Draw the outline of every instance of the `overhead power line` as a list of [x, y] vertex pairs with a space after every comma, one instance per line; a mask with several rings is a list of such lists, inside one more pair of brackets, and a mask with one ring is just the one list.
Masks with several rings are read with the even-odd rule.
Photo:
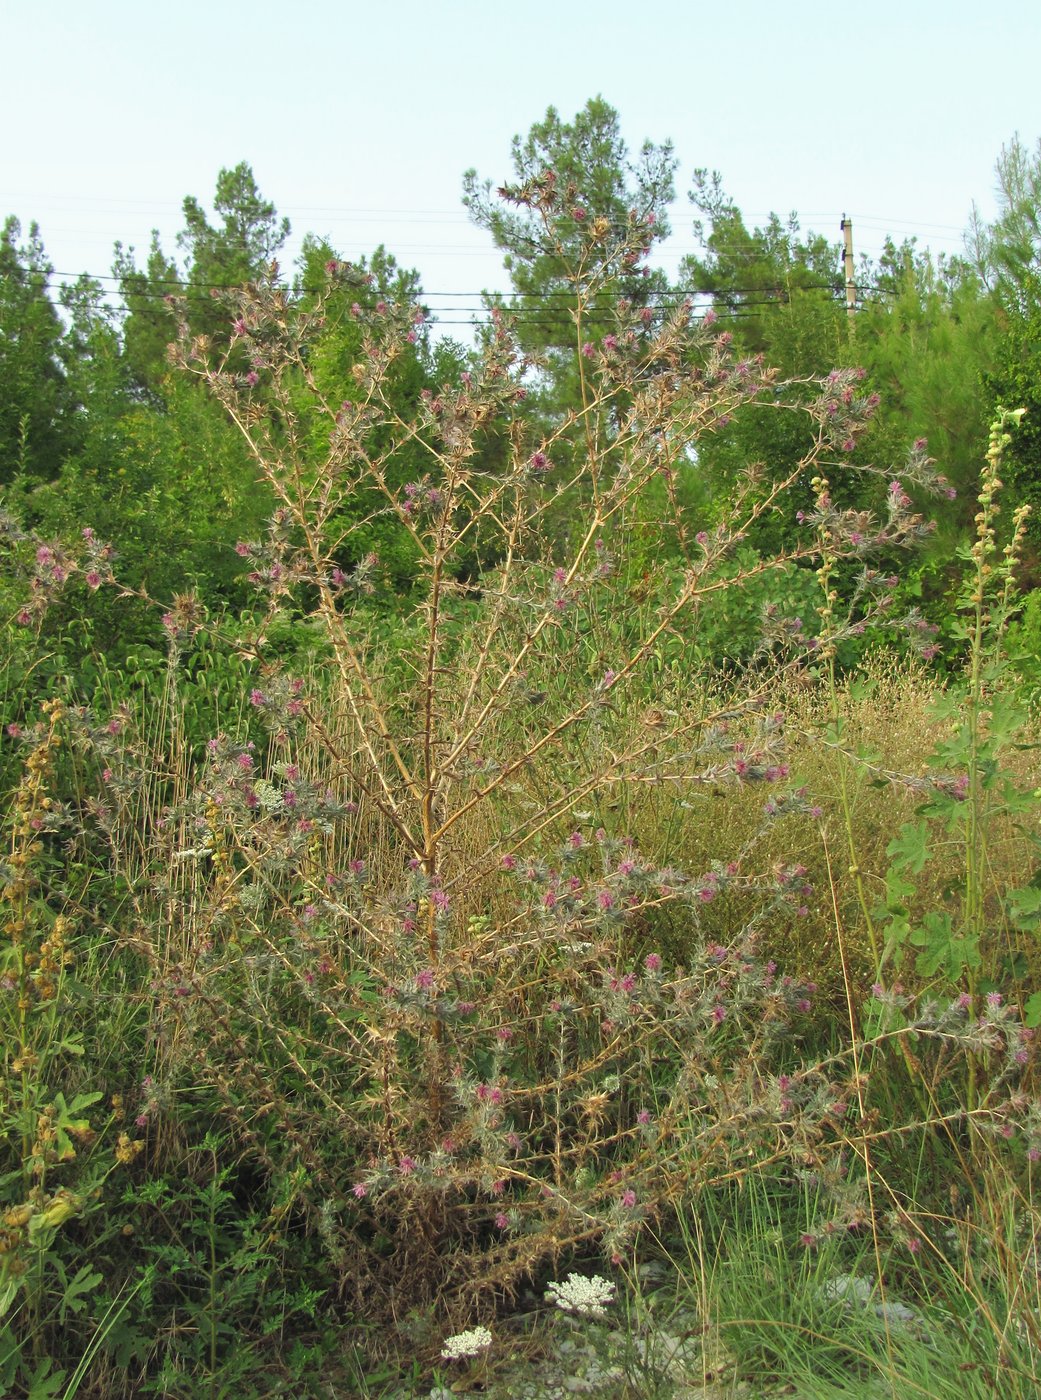
[[[172, 277], [152, 278], [144, 271], [136, 269], [126, 275], [86, 273], [75, 274], [54, 270], [48, 275], [55, 278], [85, 278], [90, 281], [118, 283], [130, 296], [163, 298], [168, 294], [155, 289], [165, 287], [183, 290], [190, 294], [213, 291], [233, 292], [241, 289], [244, 283], [193, 282], [190, 278]], [[760, 285], [744, 287], [670, 288], [665, 292], [650, 292], [651, 296], [659, 306], [678, 304], [677, 298], [692, 296], [741, 297], [760, 296], [764, 305], [775, 305], [777, 298], [788, 298], [794, 293], [820, 289], [838, 293], [844, 288], [840, 281], [820, 281], [773, 287]], [[528, 301], [572, 301], [575, 295], [566, 289], [534, 292], [499, 292], [477, 289], [462, 291], [429, 291], [421, 289], [418, 294], [420, 300], [425, 301], [436, 298], [470, 299], [488, 297], [516, 298], [521, 303]], [[141, 277], [150, 284], [147, 288], [135, 289], [126, 286], [133, 277]], [[320, 287], [304, 287], [299, 289], [303, 294], [317, 294], [325, 289]], [[291, 290], [291, 283], [280, 284]]]

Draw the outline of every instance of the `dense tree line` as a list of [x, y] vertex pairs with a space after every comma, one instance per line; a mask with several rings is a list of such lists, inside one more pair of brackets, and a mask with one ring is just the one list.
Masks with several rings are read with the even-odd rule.
[[[512, 145], [512, 176], [497, 188], [471, 171], [464, 179], [464, 204], [502, 250], [513, 294], [487, 298], [489, 313], [514, 316], [522, 346], [538, 363], [527, 409], [534, 430], [547, 434], [582, 413], [585, 369], [591, 357], [609, 352], [621, 325], [655, 325], [687, 301], [695, 315], [713, 315], [741, 355], [762, 358], [790, 378], [861, 364], [880, 400], [871, 432], [849, 451], [896, 471], [911, 440], [924, 437], [951, 484], [950, 499], [939, 504], [936, 542], [920, 561], [908, 587], [941, 617], [956, 549], [971, 531], [987, 425], [997, 402], [1026, 406], [1029, 415], [1010, 453], [1010, 487], [1016, 499], [1036, 499], [1041, 479], [1041, 155], [1014, 138], [998, 158], [1000, 213], [991, 226], [974, 217], [964, 258], [936, 258], [911, 243], [889, 243], [877, 264], [860, 263], [856, 317], [846, 314], [840, 247], [777, 216], [751, 229], [717, 173], [695, 170], [689, 196], [701, 252], [684, 260], [674, 283], [646, 259], [667, 232], [678, 164], [669, 142], [627, 150], [616, 111], [597, 97], [568, 123], [553, 109]], [[255, 373], [215, 293], [222, 287], [285, 277], [275, 263], [290, 230], [243, 163], [218, 175], [212, 218], [196, 197], [186, 197], [176, 257], [154, 240], [143, 265], [117, 243], [118, 306], [87, 276], [55, 293], [41, 232], [8, 218], [0, 238], [0, 486], [23, 518], [42, 531], [67, 536], [87, 524], [117, 542], [126, 587], [164, 603], [188, 586], [231, 610], [244, 604], [239, 562], [229, 544], [259, 533], [274, 504], [257, 489], [245, 444], [202, 389], [171, 372], [166, 351], [180, 324], [225, 352], [243, 374]], [[347, 276], [337, 250], [310, 236], [285, 297], [312, 303], [324, 287], [324, 321], [312, 370], [331, 395], [345, 391], [363, 332], [364, 315], [386, 301], [424, 301], [419, 279], [382, 247]], [[750, 462], [781, 480], [806, 447], [803, 416], [764, 413], [717, 425], [675, 489], [709, 523]], [[406, 417], [422, 395], [442, 393], [484, 351], [431, 337], [428, 318], [417, 314], [416, 332], [388, 387]], [[408, 540], [370, 501], [356, 503], [397, 590], [408, 590]], [[77, 600], [109, 647], [154, 636], [154, 614], [141, 602], [135, 635], [109, 618], [102, 597]], [[548, 245], [539, 217], [540, 198], [566, 199], [576, 235], [571, 243]], [[792, 499], [762, 522], [748, 549], [776, 550], [804, 502]], [[418, 444], [395, 464], [404, 482], [424, 472]], [[642, 523], [649, 548], [660, 548], [653, 520]], [[590, 229], [602, 256], [586, 267]], [[481, 449], [491, 455], [502, 448], [491, 429]], [[834, 489], [845, 489], [839, 461]], [[471, 573], [482, 569], [478, 543]]]

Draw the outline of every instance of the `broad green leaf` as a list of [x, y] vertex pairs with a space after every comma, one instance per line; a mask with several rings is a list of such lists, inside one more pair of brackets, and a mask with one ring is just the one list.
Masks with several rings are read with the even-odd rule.
[[924, 820], [917, 823], [906, 823], [902, 825], [899, 835], [891, 841], [887, 847], [887, 853], [899, 867], [917, 874], [922, 870], [931, 853], [929, 847], [929, 824]]
[[1027, 886], [1011, 890], [1006, 897], [1007, 910], [1012, 920], [1020, 929], [1031, 929], [1041, 924], [1041, 888]]
[[67, 1373], [65, 1369], [52, 1370], [52, 1359], [46, 1356], [39, 1364], [30, 1381], [27, 1400], [49, 1400], [56, 1395], [62, 1386]]

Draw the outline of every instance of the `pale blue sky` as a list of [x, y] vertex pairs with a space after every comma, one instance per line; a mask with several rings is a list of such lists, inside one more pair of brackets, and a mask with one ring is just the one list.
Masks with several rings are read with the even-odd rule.
[[842, 212], [852, 215], [857, 252], [877, 253], [886, 232], [958, 252], [973, 200], [993, 213], [994, 159], [1016, 130], [1031, 147], [1041, 134], [1041, 7], [1035, 0], [949, 1], [703, 4], [698, 0], [659, 0], [658, 4], [529, 0], [523, 5], [422, 0], [299, 0], [296, 5], [187, 0], [167, 6], [111, 0], [46, 0], [37, 7], [5, 0], [0, 8], [4, 147], [0, 162], [0, 213], [36, 220], [58, 271], [108, 273], [116, 237], [145, 253], [153, 225], [173, 252], [184, 194], [210, 202], [218, 168], [249, 160], [262, 190], [294, 224], [293, 248], [306, 230], [326, 235], [345, 257], [368, 253], [380, 240], [406, 265], [417, 267], [435, 308], [467, 304], [435, 295], [504, 285], [499, 257], [484, 234], [470, 227], [459, 202], [462, 171], [471, 166], [497, 182], [509, 176], [509, 142], [553, 105], [568, 119], [598, 92], [618, 109], [629, 145], [672, 138], [680, 161], [673, 236], [659, 260], [671, 270], [694, 243], [686, 194], [694, 166], [717, 168], [750, 222], [796, 210], [807, 225], [838, 241]]

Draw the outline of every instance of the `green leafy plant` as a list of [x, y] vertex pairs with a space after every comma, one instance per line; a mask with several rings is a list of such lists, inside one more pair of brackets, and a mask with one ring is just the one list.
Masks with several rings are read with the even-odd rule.
[[[1027, 741], [1028, 710], [1016, 694], [1006, 642], [1008, 623], [1016, 608], [1015, 573], [1025, 533], [1027, 506], [1017, 509], [1006, 544], [1000, 547], [997, 530], [1001, 459], [1019, 414], [1000, 411], [992, 426], [986, 466], [981, 484], [976, 542], [963, 553], [969, 571], [959, 599], [959, 619], [953, 630], [967, 648], [968, 661], [964, 680], [952, 680], [934, 707], [933, 720], [942, 734], [933, 751], [930, 791], [914, 822], [905, 823], [889, 845], [882, 965], [893, 957], [899, 964], [912, 948], [915, 972], [946, 987], [962, 987], [971, 998], [1015, 984], [1024, 978], [1032, 963], [1015, 930], [1028, 930], [1037, 922], [1039, 903], [1031, 886], [996, 891], [990, 876], [993, 843], [1034, 809], [1035, 799], [1012, 775], [1007, 762]], [[960, 872], [947, 892], [946, 907], [915, 911], [915, 896], [931, 861], [938, 857], [950, 863], [952, 853], [960, 862]]]

